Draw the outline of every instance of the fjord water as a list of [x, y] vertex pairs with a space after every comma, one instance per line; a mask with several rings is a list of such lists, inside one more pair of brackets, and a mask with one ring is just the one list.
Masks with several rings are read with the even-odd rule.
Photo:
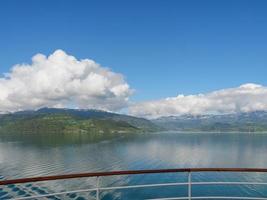
[[[122, 137], [111, 140], [88, 142], [93, 140], [83, 135], [72, 137], [68, 135], [47, 135], [43, 136], [37, 135], [0, 137], [0, 179], [10, 179], [26, 177], [51, 175], [82, 172], [121, 170], [153, 169], [168, 168], [199, 167], [234, 167], [267, 168], [267, 134], [231, 133], [187, 133], [166, 132], [162, 133], [135, 135], [128, 137]], [[13, 197], [42, 194], [67, 190], [73, 190], [94, 187], [96, 179], [86, 179], [14, 185], [5, 186], [0, 188], [0, 199], [8, 199]], [[131, 200], [152, 198], [185, 196], [187, 192], [186, 187], [180, 186], [145, 189], [132, 189], [103, 192], [101, 194], [103, 200], [118, 199], [127, 199]], [[262, 186], [245, 185], [247, 186], [193, 186], [193, 195], [202, 196], [210, 195], [253, 196], [262, 197], [267, 195], [267, 188]], [[186, 181], [187, 174], [164, 174], [111, 177], [101, 179], [101, 186], [130, 185], [139, 184]], [[193, 173], [193, 181], [242, 181], [267, 182], [267, 176], [262, 173]], [[94, 199], [95, 193], [76, 193], [69, 195], [53, 197], [49, 199]]]

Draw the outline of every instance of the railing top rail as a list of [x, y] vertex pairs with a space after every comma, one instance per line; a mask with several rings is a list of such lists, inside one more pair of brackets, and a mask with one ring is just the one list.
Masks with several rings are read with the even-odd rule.
[[0, 185], [19, 184], [33, 182], [50, 181], [68, 179], [80, 178], [99, 177], [109, 176], [126, 175], [150, 174], [168, 173], [187, 172], [267, 172], [267, 168], [179, 168], [175, 169], [162, 169], [140, 170], [136, 170], [120, 171], [98, 172], [81, 173], [71, 174], [60, 175], [50, 176], [34, 177], [30, 178], [26, 178], [7, 180], [2, 180], [0, 181]]

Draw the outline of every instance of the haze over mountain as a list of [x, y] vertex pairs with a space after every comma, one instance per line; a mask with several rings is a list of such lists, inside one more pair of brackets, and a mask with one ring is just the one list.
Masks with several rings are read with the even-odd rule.
[[267, 87], [262, 86], [257, 84], [250, 83], [248, 84], [244, 84], [238, 87], [232, 88], [223, 89], [201, 94], [185, 95], [181, 94], [175, 97], [169, 97], [164, 99], [158, 100], [141, 102], [134, 105], [130, 107], [130, 113], [133, 115], [151, 118], [154, 118], [166, 116], [194, 115], [202, 115], [213, 114], [217, 115], [226, 114], [237, 114], [243, 112], [267, 111]]
[[187, 131], [220, 132], [267, 132], [267, 112], [263, 111], [257, 111], [255, 112], [250, 112], [233, 114], [217, 115], [186, 115], [176, 116], [160, 117], [151, 121], [161, 127], [170, 130]]

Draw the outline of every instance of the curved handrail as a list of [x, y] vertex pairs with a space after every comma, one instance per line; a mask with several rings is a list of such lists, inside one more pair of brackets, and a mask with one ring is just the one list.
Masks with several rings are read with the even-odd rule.
[[0, 181], [0, 185], [19, 184], [24, 183], [35, 182], [50, 181], [66, 179], [82, 178], [97, 177], [111, 176], [122, 175], [127, 175], [148, 174], [167, 173], [188, 172], [267, 172], [267, 168], [178, 168], [174, 169], [162, 169], [140, 170], [135, 170], [121, 171], [99, 172], [79, 173], [73, 174], [69, 174], [50, 176], [42, 176], [38, 177], [26, 178], [7, 180], [2, 180]]

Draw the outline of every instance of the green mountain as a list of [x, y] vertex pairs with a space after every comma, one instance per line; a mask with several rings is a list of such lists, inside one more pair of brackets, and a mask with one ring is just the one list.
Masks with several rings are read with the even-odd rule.
[[108, 135], [132, 133], [136, 133], [154, 131], [159, 128], [154, 124], [148, 120], [142, 118], [138, 118], [130, 116], [107, 112], [96, 110], [87, 110], [65, 109], [44, 108], [36, 111], [27, 111], [19, 112], [8, 114], [0, 115], [0, 134], [57, 134], [62, 133], [66, 134], [75, 133], [81, 133], [95, 135]]
[[156, 119], [152, 120], [152, 122], [161, 127], [169, 130], [186, 131], [192, 131], [225, 132], [267, 132], [267, 112], [263, 111], [259, 111], [255, 112], [251, 112], [233, 114], [217, 115], [189, 115], [175, 116], [163, 117]]

